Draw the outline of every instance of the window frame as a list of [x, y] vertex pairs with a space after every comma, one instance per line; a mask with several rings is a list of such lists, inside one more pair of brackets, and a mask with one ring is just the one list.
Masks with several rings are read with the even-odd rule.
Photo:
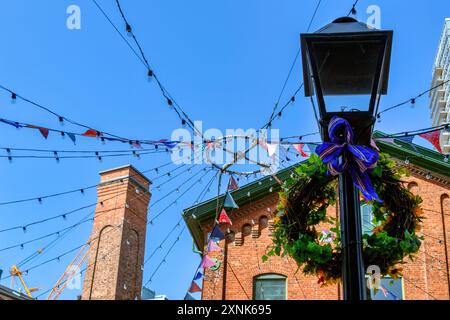
[[263, 274], [259, 274], [253, 277], [253, 285], [252, 300], [257, 301], [264, 301], [266, 300], [257, 299], [256, 297], [257, 291], [256, 293], [256, 288], [258, 281], [262, 281], [279, 280], [283, 280], [284, 286], [284, 299], [283, 299], [279, 301], [288, 300], [288, 277], [282, 274], [276, 273], [265, 273]]

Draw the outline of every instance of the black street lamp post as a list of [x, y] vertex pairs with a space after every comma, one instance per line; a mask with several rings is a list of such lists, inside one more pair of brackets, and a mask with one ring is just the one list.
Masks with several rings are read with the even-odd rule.
[[[387, 93], [393, 32], [376, 30], [350, 17], [343, 17], [336, 20], [314, 33], [301, 35], [301, 42], [305, 95], [310, 97], [315, 95], [317, 100], [320, 129], [323, 141], [329, 141], [328, 130], [328, 124], [333, 116], [338, 116], [347, 120], [350, 124], [355, 134], [355, 144], [370, 146], [373, 126], [378, 108], [380, 96]], [[361, 238], [362, 234], [359, 194], [349, 173], [345, 171], [339, 178], [341, 238], [343, 257], [342, 275], [344, 296], [345, 300], [366, 300], [365, 273], [362, 252]]]

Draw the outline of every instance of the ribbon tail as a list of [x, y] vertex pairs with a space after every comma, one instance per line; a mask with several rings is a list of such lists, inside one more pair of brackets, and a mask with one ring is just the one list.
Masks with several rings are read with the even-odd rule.
[[352, 166], [349, 166], [349, 171], [351, 175], [355, 185], [361, 192], [363, 196], [367, 201], [371, 201], [374, 200], [381, 203], [383, 202], [379, 197], [374, 188], [367, 172], [362, 172], [358, 170]]

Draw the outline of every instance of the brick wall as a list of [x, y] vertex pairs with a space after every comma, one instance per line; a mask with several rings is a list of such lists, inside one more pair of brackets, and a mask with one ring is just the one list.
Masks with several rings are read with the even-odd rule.
[[95, 213], [93, 229], [90, 240], [89, 258], [85, 275], [82, 300], [132, 300], [141, 298], [142, 274], [141, 267], [143, 263], [147, 220], [147, 210], [151, 195], [148, 190], [150, 182], [130, 165], [101, 173], [101, 182], [98, 187], [98, 202]]
[[[269, 273], [281, 274], [287, 277], [287, 299], [302, 300], [341, 299], [342, 295], [340, 285], [334, 285], [323, 287], [319, 285], [316, 277], [302, 275], [302, 271], [291, 258], [270, 257], [267, 263], [263, 263], [261, 259], [271, 242], [271, 230], [273, 226], [274, 209], [278, 200], [277, 194], [271, 194], [261, 200], [255, 201], [230, 213], [230, 217], [233, 222], [232, 226], [222, 227], [222, 232], [227, 233], [227, 239], [220, 242], [223, 253], [216, 253], [215, 256], [222, 264], [218, 271], [206, 271], [203, 283], [202, 299], [209, 300], [248, 300], [253, 298], [253, 278], [258, 275]], [[405, 183], [413, 192], [422, 195], [424, 212], [423, 231], [425, 239], [415, 261], [408, 261], [404, 267], [404, 298], [409, 300], [422, 299], [450, 299], [449, 261], [450, 251], [450, 200], [449, 196], [450, 188], [449, 182], [434, 178], [426, 179], [424, 173], [418, 170], [409, 177], [405, 178]], [[212, 227], [212, 223], [206, 223], [201, 226], [206, 239], [208, 233]], [[329, 215], [336, 217], [337, 209], [329, 207]]]

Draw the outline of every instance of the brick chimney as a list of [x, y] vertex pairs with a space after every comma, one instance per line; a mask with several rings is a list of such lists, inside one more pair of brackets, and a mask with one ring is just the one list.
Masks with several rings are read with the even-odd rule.
[[147, 210], [151, 196], [149, 189], [151, 182], [131, 165], [125, 166], [101, 172], [101, 181], [98, 187], [98, 201], [95, 213], [93, 228], [90, 241], [89, 257], [85, 274], [82, 300], [130, 300], [141, 299], [141, 294], [144, 254], [147, 220]]

